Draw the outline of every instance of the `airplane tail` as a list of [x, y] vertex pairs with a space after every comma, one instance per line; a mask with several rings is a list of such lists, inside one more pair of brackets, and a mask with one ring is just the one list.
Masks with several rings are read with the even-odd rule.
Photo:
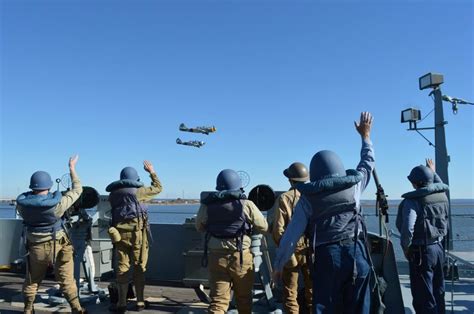
[[182, 142], [180, 138], [177, 138], [176, 141], [177, 144], [182, 144]]
[[188, 129], [185, 125], [184, 123], [181, 123], [179, 127], [180, 130], [187, 130]]

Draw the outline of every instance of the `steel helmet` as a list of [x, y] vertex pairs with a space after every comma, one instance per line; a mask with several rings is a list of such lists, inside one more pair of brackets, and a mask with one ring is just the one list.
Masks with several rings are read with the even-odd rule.
[[430, 184], [433, 183], [434, 179], [434, 172], [429, 168], [423, 165], [419, 165], [419, 166], [413, 168], [410, 173], [407, 177], [409, 181], [418, 186], [425, 186]]
[[216, 179], [216, 190], [220, 191], [227, 190], [237, 190], [241, 188], [242, 186], [241, 179], [237, 172], [233, 170], [229, 169], [223, 169], [218, 175]]
[[293, 181], [304, 182], [308, 181], [309, 177], [309, 175], [307, 167], [302, 163], [298, 162], [293, 162], [288, 168], [283, 171], [284, 176]]
[[120, 180], [127, 180], [140, 181], [140, 179], [137, 172], [135, 168], [131, 167], [126, 167], [122, 169], [120, 173]]
[[346, 176], [346, 172], [343, 164], [341, 160], [337, 154], [328, 150], [324, 150], [320, 151], [314, 155], [311, 161], [310, 168], [310, 180], [315, 181], [320, 180], [327, 177], [341, 177]]
[[44, 171], [35, 171], [37, 172], [33, 173], [30, 179], [30, 184], [29, 188], [33, 190], [41, 191], [42, 190], [48, 190], [52, 187], [53, 183], [50, 174]]

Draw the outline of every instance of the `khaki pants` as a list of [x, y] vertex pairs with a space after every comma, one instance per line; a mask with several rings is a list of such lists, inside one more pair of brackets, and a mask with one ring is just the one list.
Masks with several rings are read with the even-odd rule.
[[298, 288], [298, 277], [300, 269], [303, 277], [305, 292], [306, 309], [307, 313], [312, 313], [312, 282], [310, 274], [310, 271], [306, 256], [304, 252], [294, 253], [298, 264], [294, 267], [286, 267], [283, 269], [282, 278], [284, 286], [283, 287], [283, 292], [284, 308], [286, 313], [299, 314], [299, 307], [297, 302]]
[[121, 241], [114, 244], [117, 252], [118, 262], [116, 273], [117, 275], [117, 282], [119, 294], [119, 299], [117, 307], [126, 307], [126, 296], [128, 284], [128, 275], [132, 264], [133, 266], [133, 280], [135, 287], [137, 299], [137, 303], [140, 305], [144, 305], [144, 300], [145, 274], [148, 257], [149, 244], [146, 229], [142, 230], [125, 232], [120, 231]]
[[209, 309], [209, 313], [217, 313], [221, 314], [226, 312], [229, 306], [231, 294], [233, 288], [239, 314], [247, 314], [251, 313], [252, 305], [252, 289], [254, 280], [253, 256], [249, 250], [244, 250], [242, 265], [240, 263], [240, 252], [234, 252], [230, 253], [212, 252], [209, 253], [209, 262], [210, 296], [212, 300]]
[[[31, 310], [37, 293], [38, 288], [45, 276], [49, 265], [53, 262], [54, 246], [54, 240], [38, 243], [28, 243], [28, 258], [26, 278], [23, 286], [23, 290], [25, 310]], [[67, 237], [56, 240], [56, 257], [54, 268], [56, 281], [57, 279], [63, 292], [73, 311], [79, 311], [81, 308], [78, 297], [77, 289], [74, 277], [73, 250], [72, 244]]]

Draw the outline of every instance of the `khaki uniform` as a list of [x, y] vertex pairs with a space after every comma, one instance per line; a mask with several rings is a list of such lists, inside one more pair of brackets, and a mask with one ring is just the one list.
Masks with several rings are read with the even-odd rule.
[[[35, 298], [38, 288], [45, 276], [48, 267], [55, 259], [54, 269], [56, 279], [59, 283], [63, 292], [73, 311], [81, 311], [81, 306], [79, 302], [76, 284], [74, 278], [73, 247], [64, 230], [56, 231], [56, 244], [51, 233], [26, 233], [28, 254], [27, 271], [25, 281], [23, 287], [24, 306], [26, 311], [32, 311]], [[58, 218], [62, 217], [67, 209], [79, 198], [82, 193], [82, 186], [77, 175], [71, 174], [72, 184], [72, 189], [66, 192], [61, 198], [55, 209], [55, 214]], [[25, 210], [18, 204], [17, 209], [21, 216]]]
[[[253, 256], [250, 251], [251, 238], [245, 234], [242, 242], [243, 256], [242, 264], [241, 266], [240, 255], [235, 240], [219, 239], [211, 237], [208, 244], [209, 250], [209, 262], [208, 262], [210, 286], [210, 296], [212, 300], [209, 309], [209, 313], [225, 313], [229, 306], [231, 291], [233, 288], [235, 296], [238, 312], [244, 314], [251, 313], [252, 303], [252, 289], [254, 281], [254, 277]], [[254, 232], [259, 233], [266, 232], [268, 228], [267, 222], [262, 214], [253, 202], [246, 200], [243, 207], [244, 213], [248, 221], [252, 226]], [[207, 212], [207, 205], [201, 205], [196, 218], [196, 229], [201, 232], [206, 232]]]
[[[304, 282], [306, 306], [308, 313], [312, 313], [312, 282], [310, 272], [311, 261], [307, 261], [307, 255], [309, 248], [303, 236], [299, 240], [296, 246], [295, 252], [283, 269], [282, 278], [284, 286], [283, 288], [284, 308], [287, 313], [299, 313], [299, 307], [297, 302], [298, 286], [298, 280], [299, 270], [302, 273]], [[275, 203], [274, 208], [275, 217], [273, 223], [272, 237], [278, 246], [282, 237], [290, 221], [293, 214], [293, 210], [300, 197], [300, 192], [293, 188], [279, 196]]]
[[[117, 224], [115, 227], [119, 232], [121, 237], [121, 241], [115, 243], [115, 247], [117, 255], [117, 261], [116, 278], [119, 297], [117, 307], [126, 307], [126, 297], [128, 289], [128, 284], [129, 280], [128, 275], [132, 264], [133, 266], [133, 282], [135, 286], [135, 290], [137, 299], [137, 305], [144, 306], [145, 273], [148, 259], [149, 243], [148, 239], [147, 226], [148, 222], [140, 218], [136, 218], [131, 220]], [[152, 173], [150, 177], [152, 181], [151, 186], [138, 188], [136, 194], [138, 201], [142, 202], [150, 200], [162, 191], [162, 186], [156, 174]]]

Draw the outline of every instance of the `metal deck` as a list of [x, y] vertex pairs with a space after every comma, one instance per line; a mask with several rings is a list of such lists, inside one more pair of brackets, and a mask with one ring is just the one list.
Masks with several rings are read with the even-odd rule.
[[[146, 299], [150, 304], [150, 308], [140, 313], [205, 313], [207, 305], [199, 301], [195, 294], [194, 290], [189, 288], [158, 285], [147, 285], [145, 292]], [[464, 278], [456, 281], [452, 287], [450, 282], [446, 282], [446, 309], [449, 314], [451, 310], [451, 306], [453, 306], [454, 313], [474, 313], [474, 278]], [[13, 313], [21, 313], [23, 309], [21, 290], [23, 279], [21, 275], [9, 273], [0, 273], [0, 314]], [[36, 300], [35, 307], [36, 313], [65, 313], [70, 311], [68, 304], [57, 306], [51, 306], [41, 300], [48, 295], [44, 292], [48, 289], [55, 286], [55, 282], [50, 280], [44, 280], [41, 286]], [[410, 289], [409, 279], [407, 275], [401, 275], [400, 279], [405, 309], [405, 313], [414, 313], [411, 303], [412, 299]], [[107, 313], [111, 303], [107, 300], [99, 304], [86, 304], [85, 307], [90, 313]], [[129, 300], [129, 313], [135, 313], [133, 310], [134, 302]], [[108, 282], [100, 282], [99, 286], [103, 288], [107, 287]]]

